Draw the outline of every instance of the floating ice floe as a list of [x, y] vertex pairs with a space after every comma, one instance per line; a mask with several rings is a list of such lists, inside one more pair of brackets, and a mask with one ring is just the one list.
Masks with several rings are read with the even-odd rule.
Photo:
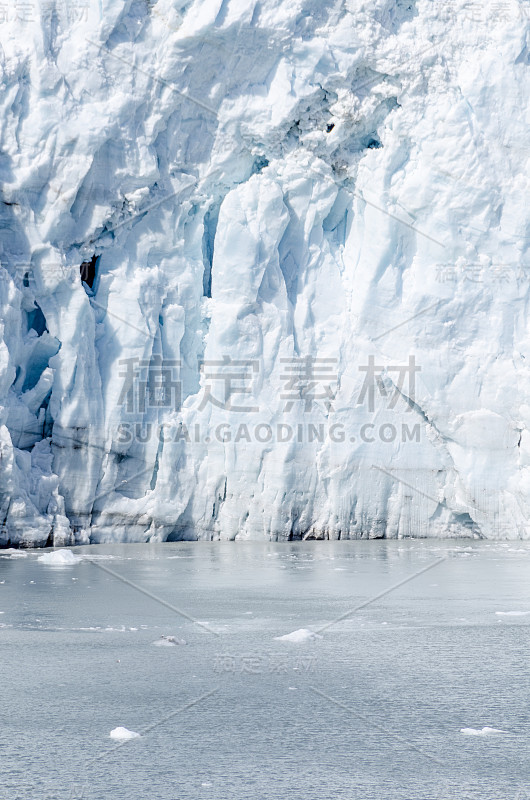
[[140, 738], [141, 735], [124, 727], [117, 727], [110, 732], [110, 738], [117, 740], [129, 740], [133, 739]]
[[27, 553], [19, 550], [13, 549], [6, 549], [0, 554], [0, 558], [8, 559], [23, 558], [27, 558]]
[[153, 645], [158, 646], [172, 646], [185, 645], [186, 641], [175, 636], [162, 635], [159, 639], [154, 642], [153, 641]]
[[320, 635], [308, 629], [303, 628], [295, 631], [291, 633], [280, 636], [274, 638], [279, 641], [286, 641], [298, 644], [301, 643], [322, 638]]
[[530, 615], [530, 611], [505, 611], [507, 612], [500, 611], [496, 611], [495, 614], [499, 616], [511, 616], [515, 617], [520, 616], [525, 616]]
[[82, 560], [80, 556], [76, 556], [71, 550], [61, 549], [52, 552], [46, 553], [38, 557], [38, 561], [45, 564], [53, 566], [66, 566], [78, 564]]
[[463, 728], [459, 731], [464, 735], [477, 736], [485, 736], [495, 734], [504, 734], [509, 733], [506, 731], [486, 726], [481, 729], [467, 728]]

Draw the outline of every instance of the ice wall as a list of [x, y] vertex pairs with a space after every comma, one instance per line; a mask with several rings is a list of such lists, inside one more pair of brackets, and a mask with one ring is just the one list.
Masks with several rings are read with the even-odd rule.
[[1, 94], [0, 393], [0, 545], [191, 538], [444, 536], [527, 537], [530, 494], [529, 243], [528, 185], [529, 7], [524, 3], [358, 0], [74, 0], [6, 5], [0, 19]]

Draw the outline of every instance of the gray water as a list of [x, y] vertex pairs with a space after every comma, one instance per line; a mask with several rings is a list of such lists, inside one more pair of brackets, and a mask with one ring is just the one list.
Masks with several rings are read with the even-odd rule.
[[[530, 612], [530, 546], [524, 544], [399, 541], [256, 543], [182, 543], [74, 548], [74, 553], [99, 559], [57, 568], [38, 561], [43, 552], [0, 553], [0, 649], [2, 661], [1, 799], [121, 798], [128, 800], [307, 800], [339, 798], [346, 800], [504, 800], [530, 798], [528, 616], [505, 612]], [[302, 628], [315, 631], [349, 613], [321, 632], [321, 638], [298, 644], [274, 639]], [[355, 612], [355, 607], [442, 558], [442, 563]], [[143, 736], [118, 747], [108, 734], [121, 725]], [[160, 647], [152, 644], [164, 635], [176, 636], [187, 644]], [[465, 736], [460, 729], [489, 727], [506, 732]], [[178, 609], [173, 610], [139, 592], [141, 587]]]

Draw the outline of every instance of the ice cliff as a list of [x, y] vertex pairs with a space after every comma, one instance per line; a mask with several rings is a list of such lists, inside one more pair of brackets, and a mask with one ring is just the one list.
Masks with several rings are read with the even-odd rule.
[[1, 107], [0, 384], [0, 544], [33, 545], [188, 538], [441, 536], [528, 537], [530, 504], [529, 172], [530, 14], [528, 2], [447, 0], [115, 0], [13, 0], [0, 8]]

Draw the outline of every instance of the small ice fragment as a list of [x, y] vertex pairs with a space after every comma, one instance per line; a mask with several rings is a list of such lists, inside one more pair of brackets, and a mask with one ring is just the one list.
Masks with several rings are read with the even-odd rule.
[[508, 611], [506, 612], [498, 611], [494, 613], [499, 616], [525, 616], [530, 614], [530, 611]]
[[162, 635], [159, 639], [154, 642], [153, 641], [153, 645], [158, 646], [170, 646], [185, 645], [186, 641], [177, 637], [173, 636]]
[[78, 563], [82, 560], [80, 557], [73, 554], [71, 550], [61, 549], [39, 556], [37, 560], [45, 564], [53, 566], [60, 566], [73, 565]]
[[212, 785], [212, 783], [208, 782], [202, 782], [201, 785], [201, 787], [211, 787]]
[[485, 726], [481, 729], [465, 728], [461, 729], [460, 732], [465, 735], [484, 736], [493, 734], [498, 733], [507, 733], [507, 731], [490, 727]]
[[275, 640], [292, 642], [293, 643], [302, 643], [308, 641], [322, 638], [320, 635], [308, 629], [301, 628], [293, 632], [282, 636], [274, 637]]
[[117, 740], [129, 740], [131, 739], [140, 738], [140, 734], [136, 732], [131, 731], [124, 727], [117, 727], [110, 732], [110, 738]]

